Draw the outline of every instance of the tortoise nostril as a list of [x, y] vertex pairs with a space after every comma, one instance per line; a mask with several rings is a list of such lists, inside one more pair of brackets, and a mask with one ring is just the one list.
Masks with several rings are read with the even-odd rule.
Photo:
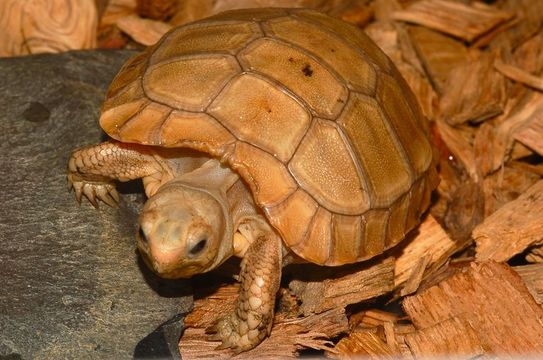
[[147, 243], [147, 238], [145, 234], [145, 233], [141, 227], [140, 227], [138, 231], [139, 237], [143, 243]]
[[202, 251], [205, 247], [207, 243], [207, 239], [205, 238], [203, 239], [202, 239], [195, 245], [190, 249], [189, 253], [192, 255], [196, 255]]

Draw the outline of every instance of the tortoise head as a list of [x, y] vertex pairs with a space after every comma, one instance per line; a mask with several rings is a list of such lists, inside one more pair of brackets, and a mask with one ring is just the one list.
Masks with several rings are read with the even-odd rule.
[[232, 255], [231, 218], [223, 198], [204, 188], [197, 188], [178, 180], [173, 180], [161, 187], [146, 203], [139, 217], [139, 229], [137, 235], [137, 242], [139, 250], [148, 266], [161, 277], [168, 278], [187, 278], [197, 274], [209, 271], [216, 267]]

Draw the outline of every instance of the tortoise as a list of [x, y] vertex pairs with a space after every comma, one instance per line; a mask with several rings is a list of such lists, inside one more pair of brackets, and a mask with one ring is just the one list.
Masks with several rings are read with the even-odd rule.
[[370, 259], [401, 241], [419, 222], [438, 180], [427, 125], [413, 94], [389, 58], [359, 29], [342, 21], [312, 10], [272, 8], [232, 10], [173, 29], [156, 44], [128, 60], [109, 86], [99, 121], [111, 140], [75, 150], [68, 163], [68, 180], [79, 202], [83, 195], [96, 206], [100, 200], [114, 207], [119, 200], [114, 182], [141, 178], [148, 198], [138, 219], [137, 246], [149, 268], [164, 278], [186, 278], [215, 269], [231, 256], [241, 256], [240, 289], [234, 312], [225, 315], [210, 329], [223, 347], [239, 352], [255, 347], [270, 333], [276, 293], [279, 287], [282, 267], [293, 258], [325, 266], [337, 266]]

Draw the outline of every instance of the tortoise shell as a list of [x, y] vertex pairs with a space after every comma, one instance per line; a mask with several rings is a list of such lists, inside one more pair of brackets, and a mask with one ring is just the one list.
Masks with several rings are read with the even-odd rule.
[[103, 129], [116, 140], [165, 147], [186, 147], [205, 152], [227, 164], [241, 175], [252, 191], [255, 201], [282, 237], [286, 245], [305, 260], [324, 265], [340, 265], [364, 260], [379, 254], [403, 239], [405, 234], [418, 224], [420, 215], [428, 207], [430, 194], [436, 184], [431, 145], [421, 112], [414, 96], [390, 60], [368, 37], [355, 27], [315, 11], [274, 8], [230, 11], [174, 29], [168, 33], [155, 45], [128, 61], [110, 85], [100, 120]]

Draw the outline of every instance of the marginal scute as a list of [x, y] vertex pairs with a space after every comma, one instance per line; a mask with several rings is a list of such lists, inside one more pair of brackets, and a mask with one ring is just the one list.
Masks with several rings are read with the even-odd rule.
[[423, 177], [413, 184], [410, 194], [409, 208], [407, 213], [405, 229], [407, 232], [413, 229], [420, 221], [420, 217], [425, 208], [421, 207], [422, 203], [426, 190], [426, 183]]
[[239, 139], [255, 145], [275, 156], [284, 163], [290, 159], [310, 122], [310, 115], [301, 105], [279, 87], [253, 74], [243, 74], [230, 82], [209, 107], [208, 112], [219, 120]]
[[102, 113], [110, 109], [140, 100], [142, 99], [146, 101], [146, 97], [143, 91], [140, 80], [136, 80], [129, 83], [125, 84], [125, 86], [116, 92], [114, 96], [108, 96], [104, 102], [102, 106]]
[[349, 138], [365, 172], [365, 178], [372, 191], [372, 207], [387, 207], [400, 196], [410, 189], [412, 181], [409, 165], [402, 156], [398, 147], [402, 146], [395, 141], [395, 135], [386, 125], [387, 120], [381, 111], [377, 102], [369, 96], [358, 94], [352, 94], [348, 104], [338, 121], [344, 129]]
[[421, 176], [429, 167], [432, 161], [432, 149], [428, 138], [421, 127], [422, 117], [416, 103], [408, 102], [409, 97], [405, 97], [404, 93], [411, 91], [407, 88], [401, 87], [396, 79], [386, 74], [382, 74], [379, 78], [377, 90], [377, 98], [383, 106], [383, 111], [387, 116], [387, 120], [395, 131], [411, 163], [417, 177]]
[[363, 250], [362, 251], [364, 258], [370, 258], [382, 253], [386, 249], [385, 244], [387, 236], [387, 227], [389, 214], [388, 210], [376, 209], [371, 209], [363, 215], [364, 227], [364, 241], [362, 246]]
[[153, 100], [167, 105], [175, 109], [193, 111], [203, 111], [228, 81], [241, 70], [237, 62], [231, 55], [195, 55], [157, 64], [147, 70], [143, 80], [143, 84], [146, 94]]
[[242, 142], [237, 142], [234, 153], [229, 160], [232, 167], [240, 173], [240, 174], [249, 185], [253, 193], [257, 205], [264, 207], [273, 206], [283, 201], [296, 190], [297, 186], [284, 165], [279, 161], [269, 154], [249, 144]]
[[372, 65], [364, 59], [360, 52], [339, 37], [324, 28], [289, 17], [290, 18], [281, 18], [268, 21], [266, 27], [268, 31], [281, 39], [294, 44], [303, 48], [322, 59], [331, 68], [338, 72], [341, 77], [347, 81], [350, 87], [357, 91], [367, 94], [373, 94], [375, 89], [376, 79], [376, 73]]
[[344, 85], [329, 71], [317, 61], [298, 49], [270, 38], [263, 38], [254, 42], [238, 56], [245, 70], [255, 70], [283, 84], [294, 93], [305, 101], [314, 112], [320, 117], [333, 118], [338, 115], [347, 100], [348, 92]]
[[396, 244], [403, 239], [406, 233], [406, 219], [408, 214], [410, 201], [410, 197], [408, 192], [398, 199], [390, 208], [389, 212], [390, 214], [388, 223], [387, 236], [385, 247], [388, 248]]
[[184, 55], [188, 55], [207, 52], [212, 53], [227, 52], [233, 54], [237, 52], [244, 46], [255, 38], [261, 36], [261, 32], [257, 24], [248, 22], [232, 23], [233, 22], [220, 23], [209, 21], [203, 21], [176, 29], [171, 32], [163, 39], [161, 44], [154, 52], [151, 59], [151, 64], [155, 64], [161, 62]]
[[337, 265], [356, 262], [356, 261], [360, 260], [363, 231], [363, 224], [361, 216], [352, 216], [333, 214], [332, 217], [332, 235], [334, 244], [332, 249], [332, 253], [326, 264]]
[[334, 123], [316, 118], [289, 164], [289, 168], [299, 184], [307, 191], [322, 205], [331, 211], [341, 214], [354, 215], [364, 213], [369, 207], [369, 200], [367, 192], [362, 183], [350, 152]]
[[120, 103], [116, 106], [104, 106], [99, 121], [101, 128], [110, 136], [119, 140], [119, 129], [128, 121], [150, 103], [146, 98], [141, 98], [125, 103]]
[[161, 133], [161, 142], [163, 146], [172, 147], [186, 146], [201, 151], [205, 151], [215, 156], [220, 157], [224, 154], [228, 145], [233, 144], [236, 140], [226, 129], [210, 116], [204, 113], [198, 113], [178, 111], [173, 111], [162, 126]]
[[122, 141], [129, 142], [136, 142], [148, 145], [161, 145], [160, 140], [160, 133], [162, 124], [170, 113], [171, 109], [165, 106], [155, 103], [151, 103], [123, 124], [119, 129], [119, 137]]
[[319, 207], [308, 230], [308, 233], [305, 239], [299, 244], [293, 246], [292, 249], [295, 253], [303, 255], [303, 258], [316, 264], [322, 265], [326, 264], [328, 259], [329, 259], [332, 240], [331, 235], [331, 213], [327, 210], [321, 207]]
[[283, 202], [273, 207], [265, 207], [264, 209], [273, 226], [278, 230], [283, 240], [287, 246], [291, 247], [302, 242], [305, 238], [312, 220], [318, 208], [318, 204], [303, 189], [298, 189]]

